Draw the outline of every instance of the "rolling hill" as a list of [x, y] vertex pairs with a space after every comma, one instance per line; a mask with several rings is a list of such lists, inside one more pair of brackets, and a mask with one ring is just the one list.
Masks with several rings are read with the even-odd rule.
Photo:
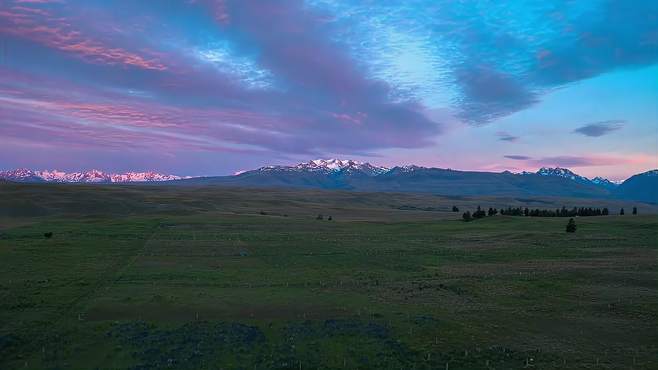
[[614, 190], [613, 194], [619, 198], [640, 200], [648, 202], [658, 203], [658, 170], [652, 170], [631, 177], [622, 183], [619, 187]]

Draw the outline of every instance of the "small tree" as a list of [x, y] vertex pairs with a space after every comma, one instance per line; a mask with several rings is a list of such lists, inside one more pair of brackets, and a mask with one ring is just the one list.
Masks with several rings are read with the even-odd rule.
[[632, 212], [633, 215], [637, 215], [637, 207], [633, 207]]
[[452, 212], [459, 212], [459, 208], [455, 206], [452, 207]]
[[602, 213], [602, 215], [608, 215], [609, 213], [609, 212], [608, 208], [603, 208]]
[[463, 213], [463, 220], [467, 222], [472, 220], [471, 214], [470, 211], [465, 211], [467, 212]]
[[334, 220], [333, 219], [332, 216], [328, 216], [327, 220], [330, 221]]
[[316, 220], [323, 220], [324, 218], [325, 217], [321, 214], [317, 214], [319, 215], [316, 217]]
[[48, 239], [52, 238], [53, 234], [53, 232], [46, 232], [45, 234], [44, 232], [44, 237]]
[[483, 210], [482, 210], [480, 206], [478, 206], [476, 211], [474, 213], [473, 211], [472, 217], [473, 219], [477, 219], [482, 218], [486, 216], [486, 212]]
[[575, 232], [576, 230], [576, 224], [574, 219], [572, 218], [570, 218], [567, 224], [566, 228], [566, 232], [571, 233]]
[[621, 215], [624, 215], [625, 213], [623, 208], [622, 207], [619, 214]]

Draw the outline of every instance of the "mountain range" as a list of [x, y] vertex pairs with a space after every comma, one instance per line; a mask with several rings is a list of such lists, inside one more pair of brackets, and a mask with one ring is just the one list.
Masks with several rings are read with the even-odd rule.
[[598, 177], [591, 179], [577, 174], [566, 168], [542, 168], [535, 172], [514, 173], [507, 171], [498, 173], [432, 168], [410, 165], [389, 168], [351, 160], [331, 159], [317, 159], [291, 166], [267, 166], [248, 171], [242, 171], [230, 176], [196, 177], [184, 177], [148, 172], [110, 174], [95, 170], [86, 172], [67, 173], [56, 171], [40, 171], [20, 170], [0, 172], [0, 179], [22, 182], [124, 183], [131, 182], [153, 182], [177, 185], [213, 185], [247, 187], [279, 187], [337, 189], [363, 191], [408, 192], [428, 193], [453, 196], [550, 196], [627, 199], [658, 203], [658, 169], [635, 175], [620, 184]]
[[107, 173], [97, 170], [93, 170], [82, 172], [74, 172], [70, 173], [54, 170], [35, 171], [26, 169], [17, 169], [9, 171], [0, 171], [0, 179], [17, 182], [47, 182], [70, 183], [118, 183], [141, 182], [154, 182], [180, 180], [189, 177], [184, 177], [172, 175], [167, 175], [154, 172], [129, 172], [120, 174], [112, 173]]
[[[636, 175], [621, 184], [599, 177], [589, 179], [564, 168], [542, 168], [536, 172], [513, 173], [508, 171], [499, 173], [470, 171], [459, 171], [450, 169], [432, 168], [411, 165], [388, 168], [350, 160], [330, 159], [319, 159], [291, 166], [268, 166], [249, 171], [242, 171], [233, 176], [203, 177], [175, 181], [180, 184], [207, 184], [249, 187], [282, 187], [338, 189], [364, 191], [409, 192], [429, 193], [454, 196], [553, 196], [599, 198], [621, 198], [652, 202], [658, 202], [658, 195], [653, 184], [658, 178], [653, 171]], [[632, 180], [632, 188], [627, 182]]]

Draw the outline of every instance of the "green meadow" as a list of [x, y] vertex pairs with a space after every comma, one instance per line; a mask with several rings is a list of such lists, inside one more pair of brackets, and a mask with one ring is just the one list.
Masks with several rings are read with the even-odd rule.
[[[618, 201], [546, 198], [536, 199], [443, 197], [424, 195], [323, 191], [238, 189], [209, 187], [32, 185], [0, 184], [0, 369], [459, 369], [583, 369], [658, 369], [658, 219], [656, 206]], [[566, 218], [494, 216], [470, 222], [461, 222], [461, 212], [477, 207], [527, 206], [541, 208], [584, 206], [609, 207], [613, 216], [576, 217], [577, 232], [565, 233]], [[629, 214], [634, 205], [640, 214]], [[616, 215], [622, 206], [627, 215]]]

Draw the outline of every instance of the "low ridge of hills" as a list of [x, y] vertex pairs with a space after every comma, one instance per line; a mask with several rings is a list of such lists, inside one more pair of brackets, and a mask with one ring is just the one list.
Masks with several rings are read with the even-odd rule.
[[21, 170], [0, 172], [0, 179], [22, 182], [63, 182], [110, 183], [146, 182], [176, 185], [212, 185], [246, 187], [274, 187], [332, 189], [378, 192], [404, 192], [427, 193], [452, 196], [549, 196], [595, 198], [616, 198], [658, 203], [658, 169], [635, 175], [620, 184], [598, 177], [591, 179], [577, 174], [566, 168], [542, 168], [535, 172], [514, 173], [507, 171], [499, 173], [432, 168], [410, 165], [389, 168], [351, 160], [331, 159], [317, 159], [291, 166], [267, 166], [248, 171], [242, 171], [231, 176], [195, 177], [185, 178], [152, 172], [117, 174], [107, 174], [97, 171], [68, 174], [56, 171], [37, 171]]

